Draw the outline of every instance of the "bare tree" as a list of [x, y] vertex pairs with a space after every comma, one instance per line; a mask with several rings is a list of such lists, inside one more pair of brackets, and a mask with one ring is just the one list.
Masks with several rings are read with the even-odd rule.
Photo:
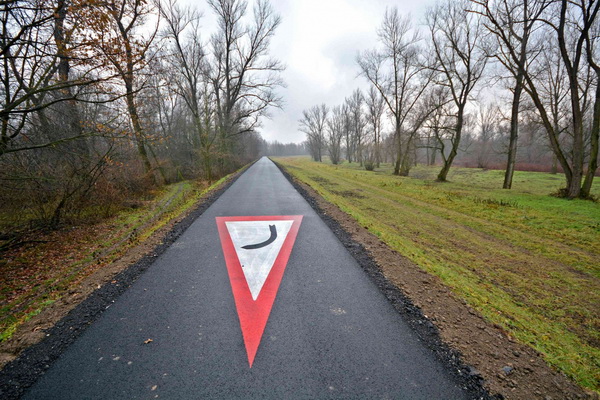
[[100, 48], [109, 65], [115, 70], [124, 88], [124, 95], [138, 153], [147, 174], [155, 181], [150, 160], [148, 156], [147, 139], [140, 117], [139, 108], [136, 97], [145, 82], [141, 78], [141, 70], [145, 67], [148, 51], [155, 38], [158, 27], [145, 36], [140, 30], [154, 10], [148, 0], [109, 0], [98, 4], [96, 11], [105, 13], [108, 17], [100, 27]]
[[369, 160], [374, 162], [376, 167], [379, 168], [381, 161], [382, 123], [383, 123], [382, 119], [385, 111], [385, 103], [383, 98], [374, 86], [371, 86], [366, 97], [367, 115], [366, 115], [369, 127], [373, 136], [372, 138], [373, 146], [373, 160]]
[[275, 14], [268, 0], [259, 0], [254, 4], [253, 21], [248, 27], [243, 23], [247, 10], [247, 2], [243, 0], [207, 0], [216, 15], [218, 23], [218, 31], [211, 39], [212, 54], [211, 71], [211, 80], [214, 88], [216, 108], [217, 124], [219, 131], [222, 157], [229, 153], [232, 145], [231, 140], [240, 135], [254, 131], [259, 126], [261, 117], [267, 115], [268, 107], [281, 107], [281, 100], [275, 93], [276, 88], [283, 85], [280, 74], [284, 67], [278, 60], [268, 57], [270, 41], [281, 21], [280, 17]]
[[352, 117], [348, 103], [348, 99], [341, 105], [340, 113], [341, 112], [343, 116], [343, 126], [344, 138], [346, 154], [346, 159], [349, 164], [353, 161], [354, 149], [355, 144], [353, 140], [353, 124]]
[[339, 164], [341, 160], [341, 147], [342, 139], [344, 136], [344, 129], [346, 116], [341, 106], [334, 106], [331, 115], [327, 121], [327, 147], [331, 162], [335, 165]]
[[418, 33], [412, 27], [410, 17], [400, 17], [397, 7], [386, 10], [383, 21], [378, 33], [382, 49], [369, 51], [359, 55], [357, 59], [362, 74], [380, 93], [393, 119], [394, 133], [396, 137], [397, 152], [394, 170], [395, 175], [408, 175], [410, 167], [410, 157], [409, 150], [415, 137], [415, 129], [405, 129], [405, 124], [431, 81], [431, 74], [425, 66]]
[[[565, 66], [569, 83], [572, 117], [573, 147], [571, 153], [572, 164], [565, 163], [563, 167], [565, 174], [572, 179], [567, 178], [567, 196], [571, 198], [588, 196], [596, 169], [598, 149], [598, 133], [599, 125], [593, 126], [590, 138], [594, 139], [595, 145], [591, 150], [594, 154], [594, 162], [589, 164], [586, 178], [589, 182], [584, 186], [587, 190], [582, 191], [581, 182], [583, 178], [585, 150], [584, 133], [585, 95], [580, 87], [583, 64], [586, 60], [591, 65], [597, 66], [594, 58], [592, 38], [589, 32], [594, 26], [600, 7], [600, 2], [591, 2], [583, 0], [576, 2], [562, 0], [558, 18], [553, 26], [557, 33], [560, 53]], [[562, 165], [566, 161], [558, 142], [551, 139], [551, 143], [556, 152], [561, 152], [557, 156]], [[594, 111], [600, 107], [600, 91], [596, 90]], [[600, 73], [600, 69], [595, 69], [596, 73]]]
[[[550, 2], [539, 19], [540, 29], [546, 27], [553, 33], [545, 37], [548, 44], [544, 51], [549, 52], [558, 47], [559, 59], [564, 67], [567, 82], [571, 121], [569, 131], [573, 138], [567, 146], [561, 143], [556, 126], [553, 122], [552, 113], [540, 92], [540, 81], [537, 74], [540, 68], [530, 71], [531, 67], [521, 70], [525, 84], [524, 89], [530, 96], [538, 111], [541, 121], [547, 132], [554, 153], [565, 174], [566, 180], [565, 196], [571, 198], [588, 196], [597, 166], [598, 146], [598, 135], [600, 127], [600, 93], [596, 88], [596, 94], [588, 93], [591, 86], [586, 72], [589, 68], [593, 68], [597, 80], [599, 69], [595, 69], [597, 57], [595, 50], [597, 17], [600, 9], [600, 3], [582, 0], [578, 1], [561, 0]], [[586, 145], [585, 124], [586, 107], [591, 103], [589, 95], [593, 97], [594, 118], [598, 109], [598, 124], [591, 123], [588, 145], [590, 153], [586, 178], [582, 188]], [[518, 65], [520, 58], [520, 53], [514, 42], [504, 37], [502, 30], [495, 33], [500, 37], [513, 64]], [[501, 22], [493, 22], [491, 13], [486, 13], [486, 18], [496, 25], [501, 26]], [[535, 4], [545, 4], [538, 0]]]
[[449, 89], [445, 86], [437, 85], [430, 88], [427, 94], [428, 101], [426, 106], [429, 111], [423, 124], [424, 129], [426, 133], [426, 142], [428, 165], [435, 165], [438, 152], [445, 163], [447, 158], [446, 146], [448, 133], [451, 131], [453, 126], [451, 104], [452, 101]]
[[526, 70], [542, 50], [541, 41], [534, 38], [535, 32], [535, 27], [543, 13], [550, 4], [551, 0], [470, 0], [477, 8], [473, 11], [485, 18], [485, 26], [497, 41], [497, 48], [491, 54], [511, 75], [513, 79], [512, 90], [512, 98], [510, 124], [510, 137], [508, 149], [507, 162], [503, 188], [511, 189], [517, 152], [519, 116], [520, 105]]
[[27, 201], [38, 202], [44, 210], [39, 218], [53, 227], [58, 226], [67, 207], [81, 201], [88, 194], [106, 166], [105, 159], [113, 149], [113, 143], [109, 140], [94, 148], [87, 140], [102, 134], [98, 124], [85, 123], [80, 113], [80, 101], [91, 101], [90, 94], [101, 90], [98, 83], [104, 80], [98, 74], [98, 63], [91, 56], [93, 42], [87, 37], [94, 36], [98, 15], [86, 13], [88, 5], [66, 0], [45, 1], [26, 0], [5, 2], [0, 5], [1, 54], [0, 89], [2, 100], [1, 112], [0, 156], [3, 160], [3, 181], [12, 180], [16, 190], [27, 194]]
[[[488, 168], [489, 157], [492, 150], [491, 147], [494, 139], [497, 134], [501, 115], [498, 105], [492, 102], [488, 103], [481, 103], [477, 111], [477, 124], [479, 128], [479, 133], [477, 137], [478, 148], [477, 149], [477, 164], [478, 168]], [[511, 146], [512, 144], [512, 136], [511, 138]]]
[[[74, 100], [81, 96], [85, 97], [88, 89], [93, 90], [90, 85], [99, 81], [97, 77], [93, 77], [95, 69], [93, 63], [87, 59], [83, 60], [81, 55], [89, 51], [89, 43], [82, 39], [75, 47], [75, 39], [83, 31], [95, 28], [89, 19], [81, 19], [74, 24], [72, 15], [82, 7], [71, 6], [63, 0], [51, 1], [31, 0], [5, 2], [1, 4], [0, 21], [0, 94], [1, 99], [0, 118], [0, 156], [9, 153], [49, 147], [82, 139], [84, 135], [78, 123]], [[45, 111], [50, 107], [56, 105], [55, 112], [60, 103], [69, 103], [60, 114], [71, 116], [69, 129], [53, 129]], [[34, 119], [44, 126], [44, 132], [51, 135], [46, 138], [20, 135], [31, 126]], [[80, 67], [75, 78], [69, 74], [70, 62], [76, 58]]]
[[[567, 141], [571, 138], [570, 129], [571, 121], [569, 99], [569, 85], [564, 64], [558, 51], [544, 51], [538, 58], [536, 67], [537, 69], [536, 73], [537, 91], [539, 99], [546, 109], [552, 125], [552, 133], [563, 149], [567, 145]], [[536, 106], [529, 100], [531, 110], [527, 118], [544, 128], [544, 124], [539, 114], [535, 115]], [[555, 175], [558, 171], [558, 159], [555, 153], [553, 153], [552, 166], [551, 172]], [[551, 37], [545, 36], [547, 40], [553, 41]]]
[[328, 107], [324, 104], [312, 107], [309, 109], [303, 111], [303, 117], [299, 122], [300, 130], [307, 134], [307, 140], [311, 154], [314, 160], [320, 162], [322, 161], [322, 152], [325, 148], [326, 142], [325, 135], [328, 111]]
[[[63, 83], [64, 87], [59, 90], [57, 95], [65, 99], [65, 101], [57, 103], [56, 107], [61, 118], [60, 124], [67, 127], [68, 135], [63, 134], [60, 136], [83, 136], [83, 129], [81, 123], [77, 104], [73, 98], [73, 92], [69, 83], [71, 70], [72, 58], [75, 58], [74, 48], [78, 44], [72, 43], [72, 39], [76, 24], [72, 19], [69, 22], [69, 9], [70, 3], [66, 0], [57, 0], [55, 9], [53, 14], [54, 20], [54, 24], [53, 35], [56, 48], [57, 58], [57, 74], [58, 82]], [[79, 140], [69, 144], [71, 144], [74, 151], [85, 153], [87, 149], [84, 140]], [[64, 129], [60, 129], [59, 131], [64, 131]]]
[[173, 82], [177, 92], [181, 96], [191, 115], [196, 136], [195, 140], [199, 145], [203, 168], [207, 179], [212, 182], [213, 176], [212, 168], [214, 153], [213, 146], [217, 138], [216, 131], [213, 126], [214, 118], [214, 94], [210, 85], [208, 75], [209, 68], [200, 34], [200, 22], [201, 14], [193, 8], [181, 9], [174, 0], [169, 0], [160, 10], [164, 18], [166, 27], [164, 34], [171, 44], [166, 58], [173, 68], [177, 76]]
[[446, 177], [459, 148], [465, 117], [466, 108], [471, 98], [471, 94], [477, 83], [482, 76], [487, 60], [486, 54], [478, 46], [483, 37], [483, 29], [478, 16], [467, 12], [468, 0], [447, 0], [438, 4], [425, 15], [431, 36], [432, 51], [435, 57], [434, 69], [438, 74], [437, 84], [448, 88], [454, 107], [454, 127], [449, 133], [448, 138], [451, 144], [450, 151], [437, 178], [440, 181], [446, 181]]
[[175, 169], [171, 171], [165, 166], [166, 173], [171, 172], [169, 181], [178, 180], [184, 178], [197, 178], [199, 169], [204, 178], [209, 179], [202, 161], [200, 146], [200, 139], [197, 134], [195, 122], [188, 107], [179, 90], [184, 81], [181, 75], [181, 70], [174, 70], [172, 62], [173, 56], [159, 55], [149, 66], [150, 77], [143, 98], [143, 116], [149, 134], [157, 144], [156, 149], [157, 156], [167, 164], [171, 164]]
[[346, 104], [350, 125], [349, 131], [347, 132], [349, 152], [353, 153], [353, 157], [362, 167], [363, 163], [363, 151], [366, 121], [363, 110], [364, 98], [360, 89], [355, 89], [351, 96], [346, 99]]
[[[598, 3], [594, 10], [591, 5], [589, 9], [582, 12], [584, 21], [590, 21], [583, 24], [591, 23], [590, 29], [584, 31], [587, 62], [593, 71], [595, 82], [595, 93], [593, 93], [594, 99], [592, 109], [592, 121], [591, 121], [589, 142], [590, 148], [588, 166], [581, 192], [582, 197], [589, 197], [594, 178], [598, 167], [598, 162], [600, 147], [600, 72], [598, 40], [600, 36], [600, 28], [597, 23]], [[582, 7], [584, 10], [585, 2]]]

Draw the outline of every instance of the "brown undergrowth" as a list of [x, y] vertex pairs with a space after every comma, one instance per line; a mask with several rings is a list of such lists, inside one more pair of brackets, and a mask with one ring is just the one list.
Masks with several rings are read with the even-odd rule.
[[135, 210], [95, 224], [64, 227], [58, 230], [46, 232], [32, 232], [22, 239], [22, 245], [4, 252], [0, 258], [2, 273], [0, 277], [3, 339], [0, 343], [0, 369], [15, 358], [25, 349], [40, 341], [46, 335], [45, 331], [54, 325], [91, 294], [105, 284], [113, 281], [113, 277], [154, 250], [174, 227], [202, 204], [208, 196], [238, 175], [241, 171], [221, 180], [210, 186], [203, 182], [184, 182], [169, 188], [153, 199], [140, 204]]

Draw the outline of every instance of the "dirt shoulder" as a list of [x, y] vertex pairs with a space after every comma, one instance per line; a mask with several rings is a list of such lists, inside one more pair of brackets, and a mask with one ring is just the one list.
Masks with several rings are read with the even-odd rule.
[[231, 176], [218, 187], [204, 194], [194, 206], [156, 231], [141, 244], [129, 249], [123, 256], [84, 279], [80, 284], [72, 288], [69, 293], [20, 326], [11, 338], [0, 344], [0, 398], [6, 399], [19, 398], [80, 334], [92, 323], [153, 263], [154, 259], [166, 250], [223, 192], [227, 190], [246, 169], [246, 167]]
[[551, 368], [536, 351], [529, 347], [518, 343], [499, 327], [488, 322], [462, 300], [456, 297], [438, 278], [427, 273], [418, 266], [389, 247], [350, 216], [325, 200], [308, 185], [294, 178], [278, 165], [284, 174], [328, 225], [386, 296], [390, 302], [415, 330], [420, 337], [437, 355], [443, 362], [458, 370], [459, 374], [482, 382], [484, 387], [497, 399], [598, 399], [600, 396], [585, 391], [562, 374]]

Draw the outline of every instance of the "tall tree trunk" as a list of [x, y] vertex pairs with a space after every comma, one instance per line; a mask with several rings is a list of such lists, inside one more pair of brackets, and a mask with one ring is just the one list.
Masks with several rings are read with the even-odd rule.
[[62, 212], [66, 204], [67, 197], [67, 193], [64, 193], [59, 203], [56, 208], [55, 208], [52, 216], [49, 222], [49, 224], [52, 229], [56, 229], [59, 225], [62, 219]]
[[213, 176], [212, 167], [212, 163], [210, 151], [209, 149], [204, 149], [204, 147], [201, 151], [204, 167], [206, 177], [210, 184], [211, 182], [212, 184]]
[[352, 161], [352, 157], [351, 140], [350, 135], [348, 132], [346, 135], [346, 156], [348, 163], [351, 163]]
[[444, 183], [447, 179], [447, 175], [450, 169], [454, 159], [457, 155], [460, 142], [463, 125], [464, 113], [464, 105], [459, 107], [456, 126], [454, 139], [452, 141], [452, 147], [450, 152], [448, 156], [444, 161], [442, 169], [438, 175], [437, 180]]
[[127, 90], [126, 100], [130, 117], [134, 131], [134, 135], [138, 152], [144, 166], [145, 172], [147, 174], [151, 174], [151, 178], [154, 183], [156, 183], [156, 179], [152, 173], [152, 169], [145, 146], [144, 133], [140, 123], [136, 105], [135, 104], [133, 92], [131, 84], [126, 84]]
[[516, 83], [513, 98], [511, 112], [510, 137], [506, 169], [503, 186], [504, 189], [511, 189], [515, 167], [518, 139], [519, 111], [520, 99], [523, 88], [523, 75], [520, 71], [516, 79]]
[[397, 143], [397, 149], [394, 170], [393, 175], [400, 175], [401, 165], [403, 157], [403, 151], [401, 137], [401, 132], [400, 122], [398, 117], [396, 117], [395, 126], [395, 136]]
[[520, 41], [520, 49], [519, 58], [517, 66], [517, 73], [515, 79], [515, 90], [513, 94], [513, 99], [511, 111], [510, 140], [507, 160], [507, 164], [503, 186], [504, 189], [511, 189], [515, 166], [518, 141], [518, 128], [519, 108], [521, 96], [523, 89], [524, 79], [527, 57], [527, 48], [530, 34], [531, 26], [529, 22], [529, 9], [528, 0], [524, 0], [523, 7], [524, 17], [523, 15], [524, 31]]
[[379, 128], [376, 124], [374, 128], [375, 132], [375, 156], [376, 168], [380, 168], [381, 159], [380, 140], [380, 133], [378, 132]]
[[135, 103], [134, 76], [135, 63], [130, 34], [124, 26], [123, 21], [119, 19], [117, 13], [115, 18], [121, 37], [125, 52], [125, 58], [126, 64], [124, 68], [119, 70], [123, 81], [125, 85], [125, 95], [128, 111], [132, 125], [138, 153], [144, 166], [145, 173], [150, 176], [153, 183], [156, 184], [156, 179], [152, 171], [152, 169], [145, 146], [145, 137], [143, 129], [141, 125], [137, 108]]
[[168, 184], [169, 182], [163, 167], [161, 166], [152, 146], [148, 146], [148, 148], [153, 158], [159, 172], [163, 180], [164, 184]]
[[550, 120], [540, 96], [538, 93], [532, 78], [530, 75], [525, 75], [526, 84], [526, 89], [537, 109], [543, 125], [546, 130], [551, 147], [556, 160], [563, 169], [568, 187], [573, 175], [573, 171], [569, 162], [563, 151], [558, 137], [559, 133], [556, 124], [556, 119], [553, 124]]
[[360, 166], [361, 166], [362, 168], [363, 164], [362, 145], [360, 135], [357, 139], [357, 143], [356, 156]]
[[598, 167], [599, 140], [600, 132], [600, 85], [597, 84], [596, 91], [596, 97], [594, 105], [594, 110], [590, 141], [590, 153], [587, 171], [583, 185], [581, 195], [584, 197], [589, 197], [595, 173]]
[[[70, 68], [70, 56], [65, 36], [65, 30], [64, 25], [68, 10], [68, 5], [66, 0], [58, 0], [56, 9], [54, 15], [54, 29], [53, 34], [57, 50], [58, 62], [57, 68], [58, 78], [61, 83], [67, 84], [69, 80]], [[79, 137], [83, 136], [83, 130], [79, 110], [76, 101], [72, 99], [73, 96], [71, 87], [67, 87], [60, 90], [60, 95], [67, 100], [59, 103], [58, 106], [61, 112], [63, 120], [68, 130], [66, 136], [73, 137]], [[69, 146], [79, 154], [83, 156], [89, 155], [89, 150], [86, 142], [82, 138], [69, 144]]]
[[448, 157], [444, 162], [443, 166], [437, 177], [437, 181], [442, 182], [446, 182], [447, 178], [447, 175], [451, 167], [453, 160], [456, 156], [457, 152], [454, 145], [453, 145]]
[[572, 174], [571, 178], [567, 183], [567, 197], [571, 199], [579, 197], [581, 194], [583, 174], [584, 150], [583, 125], [582, 114], [580, 110], [579, 101], [578, 88], [571, 87], [571, 90], [573, 114], [573, 138], [572, 161]]
[[412, 145], [412, 135], [410, 135], [407, 139], [406, 147], [404, 148], [403, 153], [403, 157], [400, 166], [399, 175], [402, 176], [408, 176], [411, 166], [411, 161], [410, 157]]
[[576, 44], [574, 60], [571, 61], [565, 37], [565, 27], [567, 24], [567, 12], [568, 4], [567, 0], [562, 0], [561, 4], [560, 19], [558, 30], [558, 41], [560, 52], [566, 68], [569, 84], [572, 116], [573, 136], [573, 147], [571, 153], [572, 158], [571, 175], [567, 175], [567, 196], [569, 199], [580, 197], [583, 174], [584, 148], [583, 125], [583, 115], [580, 103], [578, 72], [579, 74], [579, 63], [583, 42], [581, 37]]

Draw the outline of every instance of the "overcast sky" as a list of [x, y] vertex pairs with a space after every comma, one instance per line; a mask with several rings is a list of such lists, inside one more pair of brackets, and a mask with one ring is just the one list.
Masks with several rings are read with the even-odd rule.
[[[303, 110], [320, 103], [325, 103], [331, 106], [339, 104], [358, 87], [367, 87], [363, 77], [356, 77], [359, 71], [355, 61], [357, 52], [372, 48], [376, 45], [376, 31], [383, 17], [386, 7], [397, 6], [402, 14], [410, 13], [416, 23], [422, 23], [424, 10], [431, 1], [413, 0], [270, 0], [273, 6], [283, 19], [272, 42], [271, 55], [283, 62], [287, 67], [283, 74], [287, 87], [279, 90], [285, 102], [283, 110], [272, 109], [272, 120], [264, 120], [260, 133], [267, 141], [294, 142], [301, 142], [305, 140], [304, 134], [298, 131], [298, 121]], [[181, 4], [193, 4], [204, 12], [203, 24], [209, 33], [213, 25], [211, 12], [205, 2], [194, 0], [181, 0]]]

